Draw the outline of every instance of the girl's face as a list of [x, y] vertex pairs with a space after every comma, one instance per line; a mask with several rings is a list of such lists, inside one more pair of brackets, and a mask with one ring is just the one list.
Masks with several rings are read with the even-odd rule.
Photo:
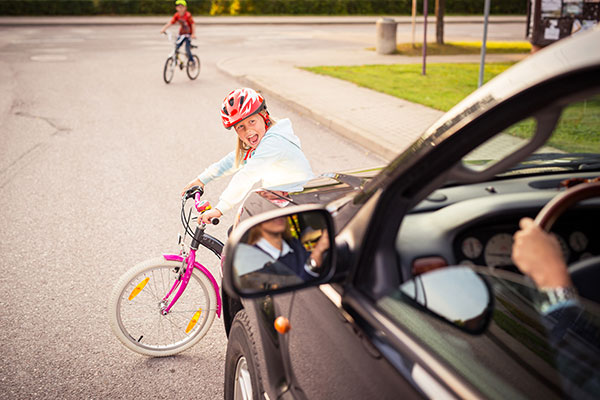
[[266, 132], [266, 128], [265, 123], [263, 119], [260, 115], [256, 114], [251, 116], [244, 119], [234, 126], [234, 128], [239, 138], [247, 145], [252, 148], [256, 148], [264, 136]]

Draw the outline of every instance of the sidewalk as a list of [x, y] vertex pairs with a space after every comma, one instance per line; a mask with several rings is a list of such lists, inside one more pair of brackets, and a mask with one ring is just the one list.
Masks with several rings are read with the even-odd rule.
[[[269, 55], [250, 60], [235, 57], [223, 60], [217, 64], [217, 68], [222, 72], [237, 79], [244, 85], [260, 90], [268, 97], [274, 97], [290, 106], [302, 114], [308, 116], [387, 160], [391, 160], [408, 147], [434, 122], [441, 116], [443, 112], [355, 85], [345, 81], [319, 75], [297, 68], [301, 66], [332, 65], [353, 65], [407, 63], [420, 63], [422, 58], [393, 55], [380, 55], [373, 51], [358, 49], [344, 52], [313, 52], [309, 54]], [[428, 63], [443, 62], [480, 62], [480, 55], [471, 56], [428, 56]], [[526, 55], [488, 55], [485, 61], [518, 61]]]
[[[245, 16], [194, 16], [195, 22], [200, 25], [321, 25], [353, 25], [357, 24], [362, 25], [374, 24], [381, 16]], [[163, 25], [165, 20], [169, 15], [163, 16], [63, 16], [57, 17], [35, 16], [28, 17], [16, 16], [0, 16], [0, 26], [59, 26], [63, 25], [78, 26], [105, 25], [103, 26], [120, 25]], [[446, 24], [461, 23], [483, 23], [483, 16], [446, 16], [444, 20]], [[526, 16], [490, 16], [489, 23], [525, 23]], [[411, 16], [390, 16], [387, 18], [393, 18], [400, 24], [411, 24]], [[435, 16], [428, 17], [428, 23], [435, 23]], [[416, 20], [419, 24], [423, 22], [423, 17], [419, 16]]]

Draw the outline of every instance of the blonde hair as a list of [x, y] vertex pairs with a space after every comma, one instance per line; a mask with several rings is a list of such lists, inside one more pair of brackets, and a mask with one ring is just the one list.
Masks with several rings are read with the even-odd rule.
[[[237, 136], [237, 140], [235, 152], [235, 162], [234, 164], [237, 169], [246, 155], [246, 153], [252, 148], [247, 145]], [[276, 124], [276, 120], [269, 115], [268, 117], [271, 123], [267, 130]], [[262, 114], [266, 111], [262, 111], [258, 114]]]

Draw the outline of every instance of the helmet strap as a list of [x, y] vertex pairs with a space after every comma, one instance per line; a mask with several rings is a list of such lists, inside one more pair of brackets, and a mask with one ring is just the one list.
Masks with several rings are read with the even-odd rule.
[[251, 149], [248, 149], [243, 159], [245, 161], [247, 161], [251, 156], [252, 154], [250, 153], [256, 149], [253, 148], [249, 148]]
[[[272, 122], [270, 119], [269, 112], [265, 110], [263, 114], [263, 112], [259, 112], [259, 114], [263, 119], [266, 128], [269, 129], [272, 123]], [[264, 114], [266, 115], [263, 115]]]

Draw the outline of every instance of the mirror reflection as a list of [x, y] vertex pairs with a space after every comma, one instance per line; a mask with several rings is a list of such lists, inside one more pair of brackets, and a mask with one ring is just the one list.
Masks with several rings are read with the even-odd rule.
[[467, 331], [475, 333], [484, 329], [487, 325], [491, 316], [492, 307], [490, 291], [483, 278], [467, 266], [457, 266], [437, 269], [417, 276], [401, 285], [400, 289], [402, 294], [434, 314]]
[[233, 257], [233, 273], [234, 283], [240, 291], [248, 293], [294, 286], [320, 278], [326, 271], [325, 260], [330, 241], [327, 229], [327, 221], [321, 212], [305, 212], [276, 218], [265, 221], [250, 228], [236, 248]]

